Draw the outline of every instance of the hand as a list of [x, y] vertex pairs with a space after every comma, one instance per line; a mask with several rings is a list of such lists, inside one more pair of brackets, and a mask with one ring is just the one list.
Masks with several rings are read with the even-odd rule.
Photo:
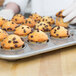
[[64, 22], [69, 22], [70, 20], [70, 24], [75, 24], [76, 22], [76, 1], [72, 3], [72, 5], [63, 12], [63, 16], [67, 16], [64, 18]]
[[0, 11], [0, 17], [2, 17], [8, 20], [11, 20], [13, 18], [14, 14], [13, 10], [9, 9], [4, 9]]

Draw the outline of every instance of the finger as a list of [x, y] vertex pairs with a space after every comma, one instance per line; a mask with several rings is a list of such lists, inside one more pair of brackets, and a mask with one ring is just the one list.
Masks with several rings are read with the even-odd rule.
[[76, 18], [75, 18], [69, 23], [71, 24], [75, 24], [76, 22]]
[[71, 13], [63, 19], [64, 22], [68, 22], [73, 19], [76, 15], [76, 12], [74, 11]]

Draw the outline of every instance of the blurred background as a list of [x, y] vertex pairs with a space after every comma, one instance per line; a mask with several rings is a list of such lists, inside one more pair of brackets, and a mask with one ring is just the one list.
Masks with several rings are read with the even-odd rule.
[[[26, 12], [25, 16], [28, 17], [30, 15], [31, 11], [31, 0], [29, 0], [26, 8]], [[2, 7], [4, 0], [0, 0], [0, 9], [1, 11]]]
[[1, 10], [4, 0], [0, 0], [0, 8]]

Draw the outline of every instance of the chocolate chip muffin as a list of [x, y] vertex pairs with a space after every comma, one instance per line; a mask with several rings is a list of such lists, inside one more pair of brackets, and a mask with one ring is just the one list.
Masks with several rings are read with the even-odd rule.
[[48, 16], [44, 16], [41, 20], [42, 22], [46, 22], [51, 25], [53, 25], [55, 22], [53, 18]]
[[34, 27], [36, 23], [33, 19], [29, 18], [27, 18], [23, 24], [24, 24], [30, 27]]
[[45, 22], [39, 22], [41, 23], [37, 23], [34, 28], [40, 30], [44, 32], [46, 32], [50, 31], [52, 27], [47, 23]]
[[16, 14], [12, 19], [12, 21], [18, 24], [20, 24], [24, 23], [25, 19], [23, 15], [19, 14]]
[[34, 13], [30, 15], [29, 18], [31, 18], [35, 20], [35, 22], [36, 22], [40, 21], [42, 17], [36, 13]]
[[64, 26], [62, 27], [68, 28], [69, 24], [69, 22], [63, 22], [63, 18], [59, 17], [61, 18], [57, 17], [56, 20], [56, 24], [54, 25], [59, 26]]
[[2, 26], [7, 20], [1, 17], [0, 18], [0, 26]]
[[8, 49], [13, 49], [17, 48], [22, 47], [24, 46], [24, 42], [22, 40], [24, 39], [22, 39], [18, 36], [13, 34], [11, 35], [10, 35], [1, 42], [1, 48]]
[[61, 26], [56, 26], [53, 28], [52, 29], [50, 33], [51, 36], [59, 38], [68, 37], [69, 37], [69, 33], [67, 29]]
[[27, 36], [32, 30], [29, 26], [23, 25], [21, 25], [15, 29], [14, 34], [16, 34], [20, 36]]
[[64, 10], [59, 11], [57, 14], [56, 12], [56, 17], [60, 17], [64, 18], [64, 16], [62, 14]]
[[8, 33], [1, 29], [0, 30], [0, 41], [1, 41], [8, 36]]
[[11, 21], [9, 21], [5, 22], [2, 26], [2, 29], [6, 31], [14, 31], [17, 26], [18, 26], [15, 22]]
[[43, 32], [39, 30], [35, 30], [29, 34], [28, 37], [28, 43], [29, 41], [32, 42], [41, 42], [39, 43], [47, 41], [48, 43], [49, 39], [48, 41], [48, 36]]

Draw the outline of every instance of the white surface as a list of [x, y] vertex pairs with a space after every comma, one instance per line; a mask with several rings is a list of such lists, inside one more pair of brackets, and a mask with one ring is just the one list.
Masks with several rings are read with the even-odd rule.
[[[73, 3], [72, 5], [70, 5], [70, 7], [68, 7], [63, 13], [64, 16], [67, 16], [64, 18], [64, 22], [68, 22], [68, 21], [71, 21], [71, 24], [75, 24], [76, 23], [76, 2]], [[71, 20], [72, 20], [72, 21]]]
[[70, 5], [73, 1], [74, 0], [32, 0], [32, 12], [35, 13], [33, 12], [38, 12], [40, 15], [45, 16], [43, 15], [47, 16], [48, 14], [48, 16], [52, 15], [53, 16], [60, 10], [64, 9]]
[[13, 10], [9, 9], [4, 9], [0, 11], [0, 17], [2, 17], [8, 20], [11, 20], [14, 15], [14, 14]]
[[45, 16], [49, 15], [47, 16], [52, 15], [54, 16], [56, 13], [57, 12], [62, 9], [64, 9], [68, 6], [74, 1], [72, 0], [32, 0], [32, 4], [31, 5], [33, 6], [29, 6], [32, 8], [29, 8], [29, 10], [27, 9], [28, 10], [24, 10], [27, 8], [25, 8], [29, 0], [5, 0], [5, 1], [4, 5], [8, 4], [7, 3], [12, 1], [13, 2], [17, 3], [21, 8], [21, 12], [24, 13], [24, 11], [28, 11], [29, 12], [30, 11], [31, 13], [30, 9], [31, 10], [32, 9], [32, 13], [35, 13], [36, 12], [43, 16], [45, 15]]

